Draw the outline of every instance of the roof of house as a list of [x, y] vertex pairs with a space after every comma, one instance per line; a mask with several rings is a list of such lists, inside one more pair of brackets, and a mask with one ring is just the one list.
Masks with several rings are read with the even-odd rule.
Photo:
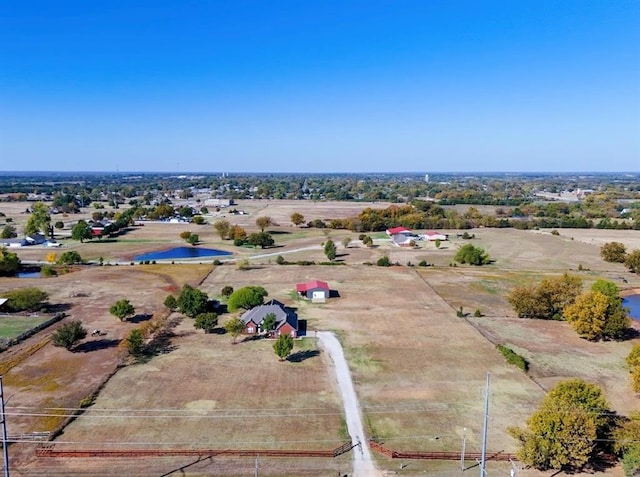
[[328, 284], [325, 282], [317, 280], [313, 280], [308, 282], [296, 284], [296, 288], [297, 292], [304, 292], [315, 289], [323, 289], [328, 291], [330, 290]]
[[404, 227], [395, 227], [393, 228], [387, 229], [386, 233], [389, 235], [392, 235], [405, 233], [409, 233], [412, 231]]
[[298, 324], [298, 319], [296, 314], [292, 311], [288, 309], [281, 303], [275, 300], [271, 300], [269, 303], [255, 307], [245, 312], [241, 317], [241, 319], [245, 325], [252, 323], [259, 326], [268, 314], [273, 313], [276, 317], [276, 330], [286, 323], [289, 323], [293, 328], [297, 330]]
[[8, 300], [7, 298], [0, 298], [0, 306], [4, 305]]

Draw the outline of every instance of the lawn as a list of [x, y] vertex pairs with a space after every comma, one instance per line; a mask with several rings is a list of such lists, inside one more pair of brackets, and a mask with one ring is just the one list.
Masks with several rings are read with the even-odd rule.
[[50, 319], [50, 317], [42, 316], [20, 316], [4, 315], [0, 317], [0, 339], [12, 339]]

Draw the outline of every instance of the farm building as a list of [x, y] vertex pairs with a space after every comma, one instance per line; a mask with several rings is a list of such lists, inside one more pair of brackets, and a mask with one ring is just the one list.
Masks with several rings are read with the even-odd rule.
[[262, 325], [265, 318], [269, 313], [275, 315], [275, 334], [278, 336], [282, 334], [287, 334], [293, 337], [297, 337], [298, 327], [298, 319], [296, 314], [291, 310], [287, 308], [281, 303], [272, 299], [269, 303], [255, 307], [247, 311], [241, 316], [244, 326], [244, 334], [253, 335], [263, 333]]
[[428, 231], [421, 235], [422, 239], [430, 241], [434, 241], [439, 240], [443, 241], [448, 240], [448, 235], [446, 234], [441, 233], [433, 231]]
[[322, 281], [316, 280], [303, 283], [296, 284], [296, 290], [299, 295], [311, 300], [315, 302], [324, 302], [330, 295], [330, 289], [327, 283]]

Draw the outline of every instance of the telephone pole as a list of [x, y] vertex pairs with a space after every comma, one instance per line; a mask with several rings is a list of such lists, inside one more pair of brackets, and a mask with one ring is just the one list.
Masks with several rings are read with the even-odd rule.
[[0, 376], [0, 407], [1, 417], [2, 439], [3, 454], [4, 470], [4, 477], [9, 477], [9, 457], [8, 452], [7, 431], [6, 422], [5, 405], [3, 387], [2, 380], [3, 376]]
[[486, 447], [487, 433], [488, 417], [489, 395], [489, 391], [490, 373], [487, 373], [486, 384], [485, 396], [484, 417], [483, 427], [482, 448], [480, 466], [480, 477], [486, 477]]

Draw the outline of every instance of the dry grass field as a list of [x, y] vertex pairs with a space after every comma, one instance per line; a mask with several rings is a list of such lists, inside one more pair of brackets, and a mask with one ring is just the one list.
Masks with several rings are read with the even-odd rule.
[[[356, 234], [332, 230], [328, 236], [338, 243], [338, 262], [345, 265], [275, 265], [275, 258], [281, 254], [291, 263], [299, 260], [326, 261], [320, 245], [328, 237], [321, 230], [292, 228], [287, 217], [299, 210], [307, 220], [355, 215], [365, 205], [358, 204], [249, 201], [236, 206], [248, 214], [233, 216], [233, 222], [254, 230], [256, 216], [268, 215], [281, 225], [272, 227], [277, 247], [265, 250], [239, 249], [216, 236], [211, 225], [187, 227], [200, 235], [204, 245], [234, 251], [234, 258], [250, 258], [251, 269], [241, 271], [234, 265], [126, 265], [135, 254], [179, 245], [184, 224], [150, 224], [136, 228], [114, 242], [80, 244], [68, 241], [63, 250], [76, 248], [83, 257], [123, 263], [119, 266], [90, 267], [51, 279], [0, 279], [0, 288], [39, 286], [51, 293], [51, 303], [67, 303], [70, 315], [87, 321], [89, 327], [105, 329], [112, 344], [89, 346], [86, 352], [70, 353], [47, 344], [14, 366], [5, 376], [6, 396], [14, 395], [9, 405], [41, 409], [45, 407], [77, 407], [77, 403], [107, 377], [118, 362], [117, 343], [134, 324], [119, 322], [108, 314], [108, 306], [121, 297], [128, 297], [140, 312], [161, 315], [163, 298], [188, 281], [216, 298], [223, 286], [262, 285], [271, 297], [297, 309], [300, 318], [307, 321], [308, 337], [297, 345], [309, 351], [301, 362], [278, 362], [268, 341], [248, 341], [233, 346], [228, 335], [196, 332], [186, 317], [174, 329], [166, 352], [144, 363], [123, 367], [105, 384], [93, 406], [68, 426], [56, 442], [75, 446], [138, 445], [255, 448], [332, 448], [344, 440], [340, 403], [327, 359], [315, 345], [314, 330], [333, 330], [343, 343], [363, 410], [367, 431], [393, 450], [458, 450], [466, 428], [468, 451], [480, 451], [485, 375], [491, 376], [488, 450], [514, 451], [515, 443], [505, 430], [511, 425], [523, 425], [548, 388], [563, 378], [576, 376], [600, 384], [613, 409], [624, 414], [640, 407], [628, 384], [623, 358], [637, 341], [592, 343], [579, 339], [566, 323], [516, 319], [504, 295], [515, 285], [535, 282], [544, 276], [568, 272], [580, 275], [587, 285], [596, 278], [608, 278], [629, 290], [640, 289], [640, 277], [627, 273], [622, 265], [606, 263], [598, 256], [601, 243], [614, 240], [624, 242], [628, 249], [640, 248], [640, 233], [562, 229], [558, 237], [547, 232], [476, 228], [473, 244], [485, 248], [496, 262], [484, 267], [449, 266], [458, 247], [469, 242], [454, 238], [439, 248], [424, 242], [415, 250], [392, 248], [380, 233], [373, 249], [359, 246]], [[17, 443], [15, 450], [27, 476], [49, 469], [60, 475], [158, 475], [192, 462], [187, 458], [142, 459], [123, 473], [123, 463], [107, 459], [83, 464], [66, 460], [41, 462]], [[331, 461], [263, 459], [260, 475], [331, 475], [349, 470], [349, 455]], [[181, 471], [185, 475], [250, 475], [254, 460], [223, 458], [194, 463]], [[311, 279], [325, 280], [340, 296], [316, 305], [296, 298], [294, 284]], [[402, 475], [461, 475], [458, 463], [411, 463]], [[494, 346], [502, 343], [527, 358], [531, 367], [528, 375], [507, 364]], [[10, 433], [42, 430], [47, 418], [11, 416]], [[45, 331], [0, 358], [24, 355], [49, 334]], [[384, 254], [400, 265], [387, 268], [368, 266]], [[400, 464], [376, 455], [378, 466], [392, 474]], [[19, 250], [22, 260], [38, 260], [43, 250]], [[457, 318], [456, 311], [461, 306], [468, 314], [479, 308], [484, 316]], [[492, 463], [488, 472], [507, 473], [511, 465]], [[437, 265], [428, 268], [406, 266], [422, 259]], [[88, 298], [69, 298], [72, 290], [87, 291]], [[355, 242], [346, 249], [338, 242], [347, 235]]]

